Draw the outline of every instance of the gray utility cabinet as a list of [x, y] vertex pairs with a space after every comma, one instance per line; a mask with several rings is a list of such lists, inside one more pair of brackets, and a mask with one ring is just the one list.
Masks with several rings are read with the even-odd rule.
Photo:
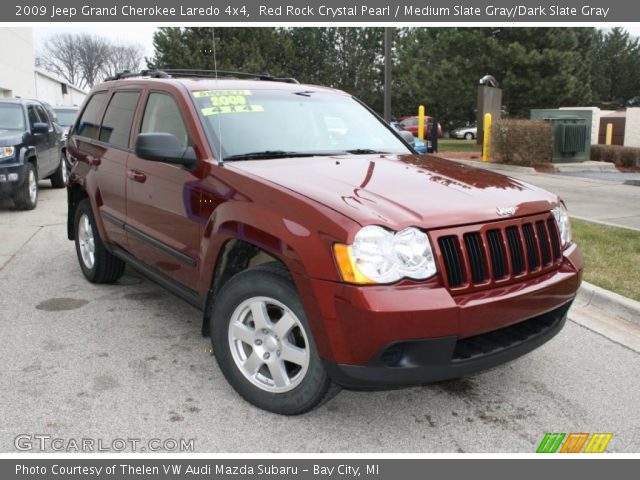
[[544, 120], [552, 123], [554, 128], [554, 145], [552, 157], [552, 162], [556, 163], [565, 162], [578, 162], [590, 160], [591, 127], [592, 117], [592, 112], [588, 110], [533, 109], [530, 118], [533, 120]]

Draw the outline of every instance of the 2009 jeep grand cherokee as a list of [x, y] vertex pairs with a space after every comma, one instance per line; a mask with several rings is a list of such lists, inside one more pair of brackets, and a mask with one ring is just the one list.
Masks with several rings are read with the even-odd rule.
[[68, 235], [75, 243], [80, 266], [89, 282], [117, 282], [127, 263], [203, 311], [203, 334], [212, 336], [213, 351], [224, 375], [241, 396], [263, 409], [284, 414], [300, 414], [320, 404], [341, 386], [356, 388], [422, 383], [454, 378], [511, 360], [543, 344], [561, 329], [580, 283], [582, 258], [572, 240], [566, 209], [556, 196], [511, 178], [436, 158], [416, 155], [400, 136], [360, 102], [343, 92], [282, 79], [219, 72], [214, 80], [205, 72], [147, 71], [137, 75], [123, 74], [94, 88], [68, 138], [68, 153], [74, 166], [68, 188]]

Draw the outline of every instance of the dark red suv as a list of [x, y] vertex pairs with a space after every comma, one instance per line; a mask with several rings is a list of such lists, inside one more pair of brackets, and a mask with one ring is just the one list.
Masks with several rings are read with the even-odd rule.
[[213, 350], [222, 372], [242, 397], [264, 409], [284, 414], [299, 414], [319, 405], [341, 386], [354, 388], [414, 384], [454, 378], [503, 363], [538, 347], [561, 329], [580, 283], [582, 258], [572, 241], [566, 209], [556, 196], [512, 178], [415, 153], [398, 134], [360, 102], [344, 92], [283, 79], [219, 72], [214, 80], [209, 72], [147, 71], [137, 75], [124, 74], [93, 89], [69, 135], [68, 152], [74, 164], [68, 188], [68, 237], [75, 242], [81, 270], [91, 283], [116, 282], [128, 264], [203, 311], [203, 334], [212, 336]]

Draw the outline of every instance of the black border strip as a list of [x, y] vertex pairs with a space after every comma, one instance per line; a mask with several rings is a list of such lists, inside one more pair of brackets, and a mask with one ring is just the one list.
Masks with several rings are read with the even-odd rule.
[[143, 240], [166, 253], [176, 258], [182, 262], [190, 266], [195, 267], [197, 263], [196, 259], [177, 250], [170, 246], [130, 225], [123, 222], [107, 212], [100, 212], [103, 216], [104, 219], [138, 238], [138, 239]]

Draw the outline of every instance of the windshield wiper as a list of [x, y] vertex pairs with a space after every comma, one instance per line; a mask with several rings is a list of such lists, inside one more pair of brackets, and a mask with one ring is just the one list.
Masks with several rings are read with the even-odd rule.
[[357, 154], [388, 154], [389, 152], [380, 151], [372, 149], [359, 148], [357, 149], [346, 150], [347, 153], [359, 155]]
[[264, 150], [266, 151], [253, 152], [228, 156], [223, 159], [225, 161], [243, 160], [264, 159], [280, 158], [303, 157], [309, 157], [319, 155], [318, 153], [302, 152], [291, 151], [271, 150]]

